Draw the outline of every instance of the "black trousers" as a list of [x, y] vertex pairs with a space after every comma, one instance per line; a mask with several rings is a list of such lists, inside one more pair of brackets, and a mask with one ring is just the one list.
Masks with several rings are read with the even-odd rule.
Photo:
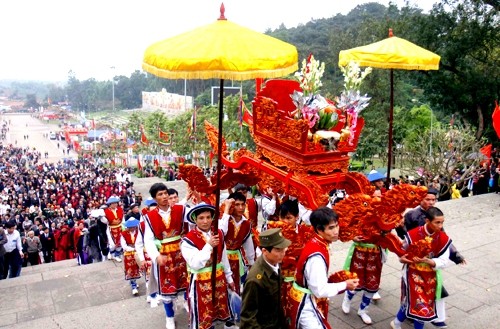
[[11, 252], [7, 252], [4, 256], [4, 278], [7, 278], [7, 274], [9, 278], [19, 277], [18, 276], [20, 275], [22, 263], [23, 259], [22, 261], [19, 251], [20, 250], [15, 249]]
[[44, 259], [44, 263], [48, 263], [52, 262], [52, 251], [50, 250], [46, 250], [44, 249], [42, 250]]
[[38, 252], [33, 252], [35, 253], [28, 253], [28, 262], [32, 265], [30, 266], [38, 265], [39, 263], [39, 256]]

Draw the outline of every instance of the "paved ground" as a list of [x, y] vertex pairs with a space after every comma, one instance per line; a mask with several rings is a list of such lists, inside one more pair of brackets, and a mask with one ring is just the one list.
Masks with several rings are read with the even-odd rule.
[[[71, 150], [69, 155], [63, 154], [62, 149], [66, 150], [67, 144], [63, 141], [51, 140], [43, 136], [51, 131], [60, 131], [60, 128], [55, 124], [48, 124], [28, 114], [4, 114], [0, 116], [0, 120], [6, 120], [11, 122], [9, 126], [10, 130], [7, 134], [5, 142], [7, 144], [12, 144], [21, 147], [34, 147], [41, 153], [43, 158], [45, 152], [48, 152], [48, 158], [44, 160], [50, 163], [59, 161], [61, 159], [67, 157], [76, 158], [76, 153]], [[23, 138], [28, 134], [28, 139]]]
[[[110, 261], [79, 267], [73, 259], [68, 261], [25, 268], [19, 278], [0, 281], [0, 326], [12, 328], [78, 329], [93, 328], [134, 328], [139, 327], [164, 328], [165, 321], [163, 308], [150, 309], [145, 301], [144, 283], [139, 287], [140, 297], [131, 297], [129, 288], [123, 278], [122, 265]], [[451, 295], [446, 299], [449, 328], [487, 329], [500, 327], [500, 261], [498, 250], [500, 242], [500, 195], [488, 194], [479, 196], [444, 202], [437, 204], [445, 213], [447, 231], [468, 261], [467, 266], [452, 266], [444, 271], [444, 283]], [[354, 297], [352, 314], [344, 315], [340, 309], [341, 295], [331, 299], [329, 320], [333, 328], [339, 329], [356, 328], [390, 328], [389, 323], [399, 307], [400, 289], [400, 264], [392, 253], [383, 271], [381, 295], [382, 299], [372, 306], [370, 311], [374, 324], [370, 326], [365, 326], [355, 312], [360, 296]], [[342, 267], [349, 245], [338, 242], [332, 246], [331, 269], [336, 270]], [[149, 186], [158, 178], [135, 179], [137, 189], [146, 197]], [[177, 328], [187, 328], [187, 314], [179, 307]], [[181, 197], [185, 195], [185, 185], [181, 182], [166, 182], [170, 186], [179, 190]], [[402, 328], [411, 328], [408, 324]]]

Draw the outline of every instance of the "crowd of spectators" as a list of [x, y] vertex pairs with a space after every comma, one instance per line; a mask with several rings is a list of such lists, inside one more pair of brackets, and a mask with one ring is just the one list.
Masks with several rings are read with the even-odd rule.
[[[109, 168], [87, 159], [83, 160], [66, 159], [53, 164], [41, 162], [41, 153], [34, 149], [0, 145], [0, 227], [5, 228], [0, 230], [0, 279], [19, 276], [22, 266], [33, 265], [76, 257], [82, 248], [86, 248], [93, 242], [89, 238], [93, 227], [97, 229], [96, 234], [100, 237], [95, 239], [101, 244], [99, 255], [106, 250], [105, 228], [99, 229], [96, 220], [90, 214], [100, 208], [111, 195], [119, 196], [125, 211], [133, 204], [139, 205], [143, 197], [135, 192], [128, 169]], [[19, 233], [20, 241], [17, 241], [14, 230]], [[21, 255], [19, 268], [17, 254]], [[85, 264], [88, 260], [80, 260]]]
[[[440, 175], [435, 176], [430, 173], [423, 177], [415, 178], [412, 176], [400, 176], [399, 179], [391, 178], [391, 186], [403, 183], [412, 184], [420, 186], [426, 186], [434, 189], [438, 191], [437, 198], [440, 201], [488, 193], [500, 193], [500, 158], [493, 152], [492, 158], [481, 162], [481, 165], [465, 174], [465, 169], [455, 169], [450, 177], [444, 177]], [[468, 178], [464, 180], [464, 175]]]

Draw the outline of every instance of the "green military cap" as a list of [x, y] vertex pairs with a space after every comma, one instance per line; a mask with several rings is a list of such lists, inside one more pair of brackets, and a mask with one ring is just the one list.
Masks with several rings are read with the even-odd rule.
[[291, 243], [291, 241], [283, 237], [282, 233], [281, 232], [281, 228], [273, 228], [260, 233], [259, 237], [260, 247], [267, 247], [284, 248], [288, 247]]

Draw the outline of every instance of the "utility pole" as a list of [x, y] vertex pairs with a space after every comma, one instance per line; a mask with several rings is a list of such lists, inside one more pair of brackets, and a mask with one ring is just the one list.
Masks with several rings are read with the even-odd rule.
[[112, 72], [113, 73], [112, 76], [112, 82], [111, 80], [112, 84], [112, 111], [114, 115], [115, 109], [115, 99], [114, 82], [114, 71], [115, 67], [113, 66], [111, 66]]

